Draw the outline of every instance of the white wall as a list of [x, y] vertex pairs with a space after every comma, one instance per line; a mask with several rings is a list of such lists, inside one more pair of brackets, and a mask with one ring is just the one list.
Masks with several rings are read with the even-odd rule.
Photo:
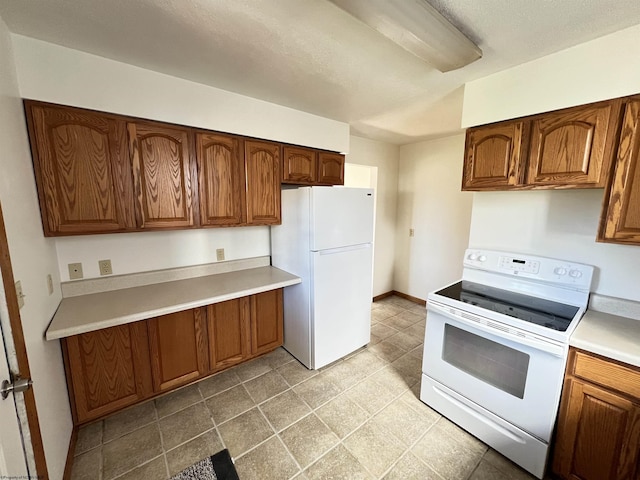
[[[594, 265], [598, 268], [592, 289], [600, 294], [639, 300], [640, 247], [595, 243], [603, 193], [602, 189], [595, 190], [475, 193], [469, 247], [497, 248], [509, 251], [523, 252], [573, 260]], [[640, 49], [634, 47], [640, 38], [640, 25], [638, 25], [467, 84], [465, 90], [463, 122], [466, 126], [491, 122], [640, 92]]]
[[[25, 295], [25, 305], [20, 312], [29, 361], [45, 453], [50, 478], [57, 479], [62, 477], [72, 426], [68, 397], [59, 342], [46, 342], [43, 336], [49, 322], [56, 309], [61, 298], [54, 242], [43, 236], [22, 104], [20, 99], [10, 36], [5, 24], [0, 20], [0, 144], [2, 148], [0, 155], [0, 200], [3, 210], [14, 277], [21, 281]], [[47, 289], [46, 274], [52, 274], [55, 288], [54, 294], [50, 296]]]
[[376, 227], [374, 243], [374, 269], [373, 292], [374, 296], [389, 292], [394, 289], [393, 279], [395, 240], [395, 231], [397, 200], [398, 166], [398, 158], [399, 150], [398, 146], [354, 136], [350, 138], [350, 151], [345, 160], [350, 163], [377, 167]]
[[163, 232], [144, 232], [68, 237], [55, 239], [61, 279], [69, 281], [68, 263], [82, 263], [84, 278], [99, 277], [98, 260], [111, 259], [113, 272], [117, 275], [216, 262], [216, 249], [225, 248], [225, 260], [247, 258], [270, 255], [270, 246], [269, 227], [243, 227], [239, 228], [226, 228], [183, 230]]
[[192, 126], [341, 152], [349, 152], [349, 125], [344, 123], [178, 78], [19, 35], [12, 35], [15, 52], [20, 91], [24, 98], [34, 99]]
[[473, 248], [488, 248], [527, 253], [575, 261], [597, 266], [592, 290], [600, 294], [640, 301], [640, 247], [600, 243], [595, 242], [603, 193], [602, 189], [587, 190], [526, 191], [520, 192], [479, 192], [475, 194], [469, 246]]
[[[15, 48], [20, 92], [23, 97], [211, 129], [343, 152], [349, 149], [349, 128], [346, 124], [240, 95], [18, 35], [11, 35]], [[196, 231], [152, 232], [144, 234], [118, 234], [56, 239], [60, 277], [64, 281], [68, 280], [68, 263], [83, 262], [84, 279], [99, 276], [97, 260], [112, 259], [114, 274], [119, 274], [215, 262], [215, 248], [225, 248], [226, 260], [266, 255], [270, 252], [268, 227], [205, 229]]]
[[632, 94], [640, 92], [640, 24], [614, 33], [471, 82], [465, 85], [462, 126], [466, 127], [494, 122]]
[[[465, 138], [463, 134], [400, 147], [400, 168], [399, 173], [394, 286], [395, 290], [423, 299], [433, 290], [460, 278], [464, 251], [468, 244], [472, 197], [471, 193], [461, 191], [462, 165]], [[409, 228], [414, 228], [415, 237], [409, 237]]]

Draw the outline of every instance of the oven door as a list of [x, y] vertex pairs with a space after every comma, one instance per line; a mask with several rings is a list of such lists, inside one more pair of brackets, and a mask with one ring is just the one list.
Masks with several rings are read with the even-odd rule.
[[[486, 325], [488, 319], [453, 307], [439, 304], [430, 300], [428, 308], [423, 361], [423, 373], [490, 412], [545, 442], [549, 443], [557, 413], [567, 353], [567, 347], [533, 338], [526, 338]], [[498, 322], [491, 322], [494, 326], [499, 327]]]

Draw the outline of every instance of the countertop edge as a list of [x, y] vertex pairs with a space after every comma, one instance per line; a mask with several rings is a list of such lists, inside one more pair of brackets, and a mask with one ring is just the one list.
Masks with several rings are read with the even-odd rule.
[[605, 312], [590, 309], [585, 314], [570, 338], [569, 345], [576, 348], [636, 367], [640, 367], [640, 321], [633, 318], [625, 317]]
[[[135, 322], [159, 316], [230, 300], [298, 284], [302, 281], [299, 277], [274, 267], [267, 267], [287, 274], [290, 278], [234, 291], [222, 294], [187, 302], [178, 302], [170, 306], [165, 306], [155, 309], [151, 309], [129, 315], [122, 315], [100, 321], [78, 326], [57, 328], [50, 328], [54, 325], [55, 315], [45, 334], [45, 340], [57, 340], [71, 336]], [[214, 276], [226, 274], [221, 273]]]

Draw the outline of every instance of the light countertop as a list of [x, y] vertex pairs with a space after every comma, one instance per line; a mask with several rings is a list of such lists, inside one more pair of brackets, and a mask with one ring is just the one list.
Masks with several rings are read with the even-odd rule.
[[69, 297], [63, 299], [46, 332], [46, 340], [53, 340], [167, 314], [255, 294], [301, 283], [301, 278], [271, 266], [261, 267], [165, 282]]
[[638, 367], [640, 367], [640, 320], [592, 310], [587, 310], [570, 339], [571, 346]]

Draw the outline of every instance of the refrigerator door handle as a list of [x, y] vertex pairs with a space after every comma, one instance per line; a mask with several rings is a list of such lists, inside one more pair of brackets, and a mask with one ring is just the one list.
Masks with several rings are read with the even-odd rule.
[[350, 246], [328, 249], [317, 251], [321, 256], [328, 255], [337, 254], [350, 251], [359, 250], [367, 248], [371, 248], [372, 244], [370, 243], [363, 244], [355, 245]]

